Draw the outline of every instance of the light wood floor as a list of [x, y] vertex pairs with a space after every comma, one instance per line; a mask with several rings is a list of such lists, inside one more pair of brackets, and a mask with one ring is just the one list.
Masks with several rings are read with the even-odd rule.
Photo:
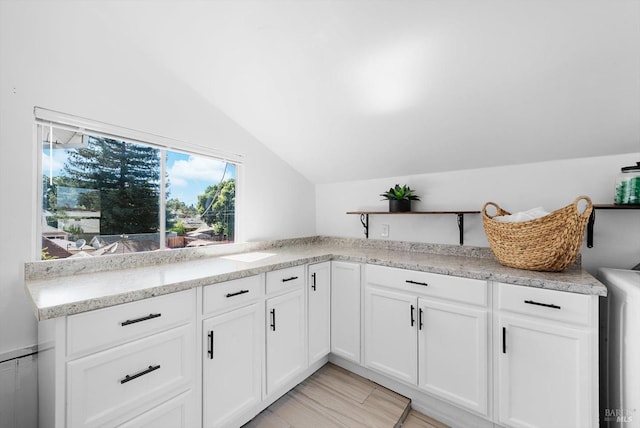
[[443, 424], [415, 411], [410, 408], [410, 400], [377, 384], [332, 364], [328, 364], [283, 396], [242, 428], [391, 428], [395, 427], [412, 428], [449, 428]]

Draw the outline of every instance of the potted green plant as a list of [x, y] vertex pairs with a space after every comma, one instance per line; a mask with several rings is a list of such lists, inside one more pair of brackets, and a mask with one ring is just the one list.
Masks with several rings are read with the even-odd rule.
[[411, 211], [411, 201], [415, 200], [419, 201], [420, 199], [408, 185], [399, 186], [397, 183], [394, 187], [390, 188], [387, 192], [380, 194], [384, 199], [389, 200], [389, 212], [406, 212]]

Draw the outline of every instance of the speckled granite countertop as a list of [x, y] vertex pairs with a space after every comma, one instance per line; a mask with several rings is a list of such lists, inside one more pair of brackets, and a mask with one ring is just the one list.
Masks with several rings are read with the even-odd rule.
[[577, 264], [562, 273], [535, 272], [510, 268], [500, 265], [493, 257], [488, 248], [322, 237], [312, 237], [288, 240], [225, 245], [189, 249], [76, 259], [33, 262], [25, 264], [25, 288], [32, 301], [36, 319], [43, 320], [73, 314], [239, 278], [293, 266], [330, 260], [352, 261], [485, 280], [592, 295], [606, 296], [607, 288]]

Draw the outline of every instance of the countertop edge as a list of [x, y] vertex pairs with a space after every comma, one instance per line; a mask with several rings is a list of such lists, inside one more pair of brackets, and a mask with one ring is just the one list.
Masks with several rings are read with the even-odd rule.
[[418, 263], [389, 258], [376, 258], [365, 255], [359, 256], [345, 254], [338, 251], [305, 256], [295, 257], [290, 260], [213, 275], [185, 281], [181, 281], [158, 285], [147, 288], [82, 300], [46, 307], [38, 307], [29, 288], [29, 281], [25, 282], [25, 290], [29, 296], [37, 320], [42, 321], [99, 309], [190, 289], [246, 277], [284, 268], [333, 260], [370, 264], [414, 270], [481, 280], [494, 281], [517, 285], [590, 295], [607, 296], [607, 288], [594, 277], [595, 284], [581, 284], [574, 282], [541, 278], [533, 278], [534, 274], [526, 275], [530, 271], [510, 270], [509, 274], [491, 272], [486, 270], [465, 268], [453, 269], [425, 263]]

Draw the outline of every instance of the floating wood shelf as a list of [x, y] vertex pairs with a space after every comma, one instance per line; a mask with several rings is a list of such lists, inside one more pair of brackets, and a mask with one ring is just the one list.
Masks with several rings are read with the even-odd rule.
[[462, 210], [454, 210], [452, 211], [417, 211], [399, 212], [377, 211], [350, 211], [345, 214], [356, 214], [360, 215], [360, 220], [364, 228], [365, 237], [368, 239], [369, 235], [369, 215], [448, 215], [453, 214], [457, 216], [457, 221], [459, 232], [459, 242], [462, 246], [464, 242], [463, 229], [464, 231], [464, 214], [480, 214], [480, 211]]
[[589, 218], [587, 226], [587, 247], [592, 248], [594, 244], [593, 243], [594, 228], [595, 218], [595, 214], [596, 210], [640, 210], [640, 205], [626, 205], [604, 204], [594, 204], [593, 209]]

